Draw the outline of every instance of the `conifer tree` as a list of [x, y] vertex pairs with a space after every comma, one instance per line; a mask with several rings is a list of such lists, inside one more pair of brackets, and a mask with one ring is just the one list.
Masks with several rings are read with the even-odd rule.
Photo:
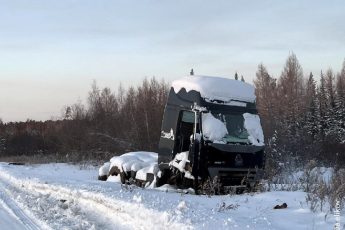
[[325, 133], [328, 140], [332, 142], [335, 141], [337, 134], [336, 114], [335, 111], [335, 94], [334, 79], [334, 75], [332, 69], [328, 69], [326, 73], [325, 80], [326, 103], [326, 108], [324, 120], [326, 126], [325, 129]]
[[337, 124], [337, 135], [339, 142], [344, 143], [345, 143], [345, 60], [344, 60], [341, 72], [338, 74], [336, 83], [336, 87], [335, 108], [335, 116]]
[[324, 121], [326, 120], [327, 102], [326, 92], [325, 85], [325, 78], [323, 72], [321, 71], [320, 79], [320, 83], [317, 91], [318, 103], [318, 111], [320, 119], [320, 123], [319, 127], [321, 140], [323, 141], [325, 137], [326, 122]]
[[312, 73], [310, 73], [307, 83], [306, 88], [306, 97], [305, 97], [307, 112], [306, 111], [305, 127], [307, 134], [310, 135], [311, 139], [313, 140], [315, 139], [318, 132], [318, 128], [319, 118], [317, 111], [317, 106], [318, 100], [317, 102], [316, 87], [316, 83], [315, 81]]
[[335, 78], [332, 69], [328, 69], [326, 73], [325, 79], [326, 93], [328, 105], [328, 108], [334, 108], [335, 106], [335, 87], [334, 80]]

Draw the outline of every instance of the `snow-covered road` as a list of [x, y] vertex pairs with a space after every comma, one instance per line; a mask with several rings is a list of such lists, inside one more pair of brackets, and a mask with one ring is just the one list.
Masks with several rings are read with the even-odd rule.
[[20, 221], [14, 214], [11, 209], [10, 209], [1, 202], [0, 203], [0, 221], [2, 228], [9, 229], [18, 230], [25, 229], [25, 225], [22, 223]]
[[6, 187], [2, 181], [0, 181], [0, 208], [1, 206], [0, 213], [0, 228], [3, 229], [29, 229], [31, 230], [40, 229], [38, 225], [32, 220], [26, 214], [14, 201], [9, 194], [10, 192], [7, 185]]
[[38, 229], [36, 228], [31, 228], [27, 225], [24, 223], [28, 220], [25, 216], [18, 214], [20, 213], [15, 213], [15, 211], [22, 211], [15, 206], [11, 206], [9, 207], [7, 203], [8, 201], [4, 195], [0, 190], [0, 223], [1, 229], [8, 229], [19, 230], [27, 228], [28, 229]]
[[[170, 191], [168, 187], [157, 189], [143, 189], [135, 187], [124, 187], [117, 183], [97, 181], [98, 168], [76, 166], [64, 164], [55, 164], [24, 166], [17, 166], [0, 163], [0, 229], [293, 229], [332, 229], [335, 222], [332, 213], [311, 213], [305, 201], [305, 192], [269, 192], [251, 195], [247, 194], [231, 196], [215, 196], [211, 197], [182, 194]], [[274, 205], [284, 203], [288, 203], [288, 209], [274, 210]]]

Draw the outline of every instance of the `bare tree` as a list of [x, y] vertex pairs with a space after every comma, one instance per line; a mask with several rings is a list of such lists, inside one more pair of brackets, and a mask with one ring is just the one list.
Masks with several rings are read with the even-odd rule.
[[277, 92], [276, 85], [276, 79], [272, 78], [268, 73], [266, 67], [262, 64], [260, 64], [256, 73], [256, 79], [254, 80], [255, 90], [257, 101], [257, 107], [259, 112], [262, 119], [263, 126], [266, 136], [272, 136], [275, 129], [275, 122], [277, 114], [276, 105], [277, 107], [276, 100], [276, 96]]
[[303, 75], [303, 71], [297, 59], [296, 55], [292, 53], [288, 58], [286, 62], [285, 66], [278, 83], [278, 95], [280, 102], [280, 115], [284, 120], [288, 122], [287, 125], [291, 131], [293, 136], [296, 132], [296, 125], [299, 121], [305, 111], [303, 98], [305, 94], [304, 90]]

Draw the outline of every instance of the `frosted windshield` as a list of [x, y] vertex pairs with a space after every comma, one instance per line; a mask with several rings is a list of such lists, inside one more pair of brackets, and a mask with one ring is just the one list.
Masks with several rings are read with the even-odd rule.
[[225, 125], [227, 129], [228, 133], [223, 137], [223, 141], [227, 143], [249, 143], [248, 139], [249, 135], [247, 131], [244, 126], [244, 121], [243, 114], [237, 113], [239, 114], [223, 113], [211, 113], [215, 116], [214, 117], [222, 121]]

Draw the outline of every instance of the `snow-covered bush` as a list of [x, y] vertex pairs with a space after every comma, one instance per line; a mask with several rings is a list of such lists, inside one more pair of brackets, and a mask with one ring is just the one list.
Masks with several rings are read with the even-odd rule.
[[339, 169], [334, 171], [331, 176], [329, 181], [325, 180], [325, 178], [320, 178], [317, 184], [311, 185], [307, 194], [306, 199], [312, 211], [327, 211], [325, 207], [329, 207], [329, 211], [333, 211], [337, 205], [341, 210], [344, 206], [345, 198], [345, 169]]

